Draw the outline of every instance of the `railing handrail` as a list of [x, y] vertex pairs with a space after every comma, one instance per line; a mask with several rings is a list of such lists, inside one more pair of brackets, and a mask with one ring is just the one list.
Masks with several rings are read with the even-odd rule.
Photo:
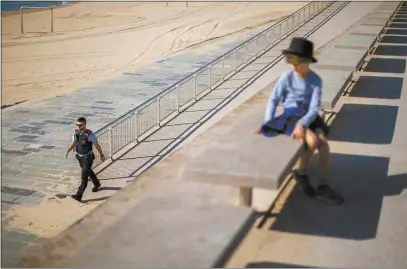
[[107, 124], [95, 132], [96, 136], [113, 126], [119, 123], [124, 118], [147, 105], [149, 103], [153, 101], [161, 95], [167, 94], [170, 90], [188, 79], [193, 78], [197, 74], [201, 72], [211, 65], [218, 61], [227, 55], [251, 42], [260, 36], [267, 32], [275, 26], [284, 21], [289, 19], [308, 7], [315, 1], [311, 1], [306, 5], [294, 12], [289, 15], [282, 18], [273, 24], [240, 44], [236, 46], [220, 56], [191, 73], [180, 80], [171, 85], [162, 91], [151, 97], [147, 100], [141, 104], [134, 108], [129, 111], [113, 121]]

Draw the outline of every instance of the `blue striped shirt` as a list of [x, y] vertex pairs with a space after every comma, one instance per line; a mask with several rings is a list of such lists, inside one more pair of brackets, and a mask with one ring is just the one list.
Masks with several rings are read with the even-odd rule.
[[283, 107], [297, 110], [298, 114], [302, 116], [298, 122], [307, 128], [316, 118], [320, 109], [322, 92], [322, 80], [313, 70], [307, 77], [303, 78], [297, 75], [293, 70], [289, 70], [281, 76], [276, 84], [268, 101], [265, 118], [265, 122], [275, 119], [276, 115], [275, 116], [276, 109], [280, 101], [282, 101]]

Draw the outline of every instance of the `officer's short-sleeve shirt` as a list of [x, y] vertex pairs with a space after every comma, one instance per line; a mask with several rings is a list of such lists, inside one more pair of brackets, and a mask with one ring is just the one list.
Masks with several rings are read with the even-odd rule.
[[[95, 134], [92, 132], [88, 137], [88, 141], [94, 143], [98, 142], [97, 141], [97, 138]], [[76, 134], [74, 130], [72, 137], [73, 140], [76, 140], [75, 136]]]

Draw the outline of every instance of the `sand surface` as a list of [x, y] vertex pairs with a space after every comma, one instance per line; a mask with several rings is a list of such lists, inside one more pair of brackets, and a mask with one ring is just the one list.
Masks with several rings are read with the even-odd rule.
[[46, 10], [32, 13], [27, 13], [24, 17], [24, 34], [21, 33], [19, 12], [2, 16], [2, 105], [8, 105], [23, 101], [54, 96], [120, 76], [124, 71], [133, 71], [137, 68], [185, 50], [202, 50], [231, 38], [252, 28], [270, 26], [272, 21], [289, 14], [306, 4], [305, 2], [278, 2], [258, 3], [242, 2], [238, 3], [200, 2], [189, 3], [187, 8], [185, 2], [171, 3], [167, 7], [165, 2], [158, 3], [122, 2], [81, 2], [54, 10], [54, 32], [50, 34], [50, 11]]

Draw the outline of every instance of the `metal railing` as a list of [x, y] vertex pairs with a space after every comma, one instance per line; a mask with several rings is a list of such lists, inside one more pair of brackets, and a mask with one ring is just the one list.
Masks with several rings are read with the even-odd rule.
[[53, 6], [43, 7], [36, 7], [22, 6], [20, 9], [20, 17], [21, 31], [22, 35], [24, 32], [24, 28], [23, 11], [25, 9], [50, 9], [51, 13], [50, 19], [51, 31], [52, 33], [54, 28], [53, 19]]
[[[267, 51], [273, 46], [290, 34], [332, 3], [334, 1], [313, 1], [290, 15], [280, 20], [271, 26], [189, 75], [137, 107], [96, 132], [96, 134], [106, 157], [113, 160], [113, 156], [123, 149], [131, 143], [140, 141], [159, 128], [164, 124], [176, 116], [190, 105], [197, 101], [206, 93], [212, 90], [231, 77]], [[101, 162], [97, 152], [94, 166], [98, 166]]]

